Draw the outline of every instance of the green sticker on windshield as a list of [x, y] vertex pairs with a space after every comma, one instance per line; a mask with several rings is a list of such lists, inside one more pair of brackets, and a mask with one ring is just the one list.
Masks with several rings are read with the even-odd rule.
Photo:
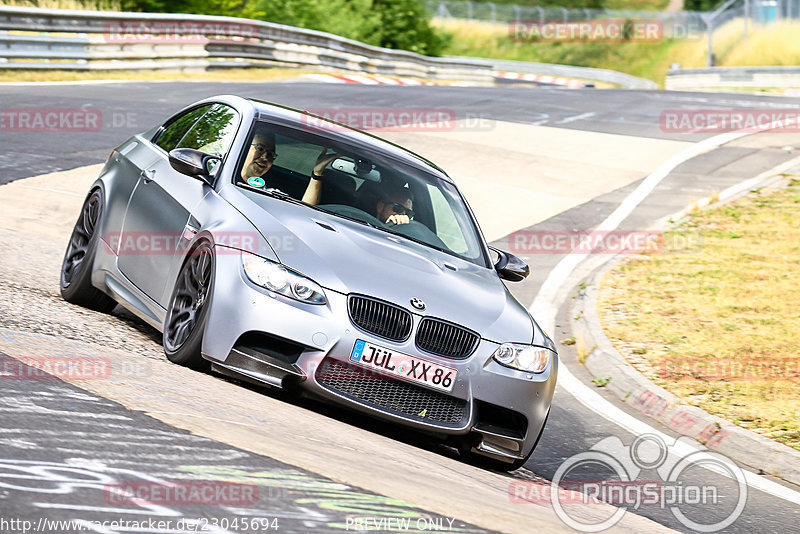
[[264, 179], [256, 176], [248, 178], [247, 183], [252, 186], [257, 187], [262, 187], [266, 184], [265, 183]]

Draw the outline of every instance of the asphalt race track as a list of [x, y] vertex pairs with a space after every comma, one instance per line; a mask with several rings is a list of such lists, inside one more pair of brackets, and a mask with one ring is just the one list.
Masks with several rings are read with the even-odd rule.
[[[461, 126], [436, 132], [391, 132], [385, 136], [432, 158], [460, 182], [490, 240], [502, 248], [510, 248], [507, 233], [590, 229], [607, 217], [645, 177], [669, 157], [714, 134], [668, 132], [659, 125], [663, 111], [678, 109], [800, 109], [800, 99], [743, 95], [564, 89], [353, 86], [301, 83], [132, 83], [41, 85], [0, 85], [0, 111], [34, 108], [99, 110], [99, 128], [71, 132], [9, 131], [7, 123], [0, 127], [0, 185], [0, 244], [0, 355], [5, 365], [22, 366], [15, 358], [34, 355], [99, 354], [114, 361], [115, 377], [76, 385], [55, 380], [0, 380], [0, 531], [17, 532], [2, 519], [90, 521], [157, 518], [176, 522], [150, 531], [269, 531], [276, 519], [279, 532], [336, 532], [356, 529], [356, 518], [411, 518], [411, 531], [501, 532], [569, 531], [546, 500], [531, 502], [513, 498], [514, 488], [548, 484], [563, 463], [612, 436], [629, 446], [637, 437], [559, 386], [545, 434], [526, 468], [509, 475], [490, 473], [457, 461], [455, 453], [431, 440], [309, 401], [251, 388], [213, 375], [201, 375], [165, 362], [158, 333], [118, 308], [110, 317], [74, 308], [58, 298], [57, 269], [82, 197], [99, 169], [60, 174], [64, 182], [31, 177], [102, 163], [114, 146], [202, 97], [225, 93], [253, 97], [303, 109], [364, 108], [422, 108], [451, 110]], [[763, 132], [737, 140], [681, 163], [622, 223], [622, 229], [642, 229], [705, 196], [752, 177], [800, 155], [800, 136]], [[247, 504], [166, 504], [109, 502], [108, 485], [117, 480], [146, 484], [223, 482], [257, 489], [258, 497]], [[743, 511], [723, 532], [788, 532], [796, 529], [800, 515], [800, 489], [773, 479], [775, 491], [748, 488]], [[716, 523], [731, 514], [743, 490], [731, 479], [700, 467], [685, 473], [683, 485], [714, 488], [720, 498], [715, 504], [684, 503], [680, 511], [699, 524]], [[612, 528], [627, 531], [694, 531], [667, 507], [644, 503]], [[527, 307], [563, 253], [528, 255], [517, 249], [534, 271], [525, 283], [508, 286]], [[569, 296], [558, 304], [554, 340], [569, 338]], [[577, 377], [590, 382], [572, 347], [559, 345], [560, 359]], [[578, 501], [569, 507], [583, 521], [614, 512], [609, 506], [583, 506]], [[586, 466], [582, 479], [603, 481], [611, 475], [607, 468]], [[531, 208], [524, 211], [508, 197], [517, 188]], [[637, 414], [598, 387], [593, 389], [623, 411]], [[370, 531], [401, 531], [399, 524], [369, 524]], [[535, 162], [523, 172], [514, 169], [523, 156]], [[654, 429], [677, 438], [669, 429], [653, 422]], [[251, 523], [234, 525], [231, 518], [247, 518]], [[98, 532], [148, 532], [117, 528]], [[180, 530], [175, 526], [182, 517], [189, 520]], [[50, 525], [50, 532], [71, 531]]]

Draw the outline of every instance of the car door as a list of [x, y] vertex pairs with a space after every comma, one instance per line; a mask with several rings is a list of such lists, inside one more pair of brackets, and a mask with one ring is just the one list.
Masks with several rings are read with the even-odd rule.
[[[118, 264], [121, 272], [136, 286], [162, 307], [166, 307], [169, 294], [167, 286], [172, 280], [173, 265], [176, 255], [186, 255], [185, 247], [192, 230], [199, 228], [200, 222], [192, 219], [192, 211], [213, 189], [201, 180], [180, 173], [171, 167], [167, 153], [174, 148], [193, 148], [221, 157], [227, 153], [239, 123], [239, 115], [230, 107], [220, 103], [191, 110], [165, 126], [154, 140], [153, 148], [160, 155], [148, 168], [144, 169], [129, 202], [124, 224]], [[187, 228], [191, 232], [185, 235]]]

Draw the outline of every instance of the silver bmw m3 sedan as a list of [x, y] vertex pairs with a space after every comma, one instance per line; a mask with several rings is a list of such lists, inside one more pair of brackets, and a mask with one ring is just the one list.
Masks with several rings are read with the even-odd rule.
[[164, 352], [171, 362], [277, 388], [297, 388], [318, 398], [454, 442], [465, 457], [496, 469], [517, 469], [530, 457], [544, 429], [555, 387], [558, 361], [555, 346], [521, 304], [509, 293], [503, 281], [521, 281], [528, 273], [528, 265], [509, 253], [489, 248], [470, 209], [452, 180], [439, 167], [419, 156], [375, 136], [297, 110], [233, 96], [219, 96], [197, 102], [152, 129], [131, 138], [114, 149], [84, 203], [67, 248], [61, 271], [61, 294], [69, 302], [106, 312], [120, 304], [163, 333]]

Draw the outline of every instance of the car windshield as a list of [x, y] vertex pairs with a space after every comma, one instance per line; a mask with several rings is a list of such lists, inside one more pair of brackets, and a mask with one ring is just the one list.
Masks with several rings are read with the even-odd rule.
[[[289, 128], [256, 121], [235, 173], [235, 184], [256, 194], [269, 194], [290, 201], [302, 201], [320, 210], [399, 235], [482, 266], [487, 265], [476, 227], [459, 193], [453, 185], [433, 174], [401, 162], [387, 154], [370, 148], [357, 148], [341, 142], [341, 136], [327, 138], [315, 132]], [[312, 173], [319, 178], [312, 181]]]

